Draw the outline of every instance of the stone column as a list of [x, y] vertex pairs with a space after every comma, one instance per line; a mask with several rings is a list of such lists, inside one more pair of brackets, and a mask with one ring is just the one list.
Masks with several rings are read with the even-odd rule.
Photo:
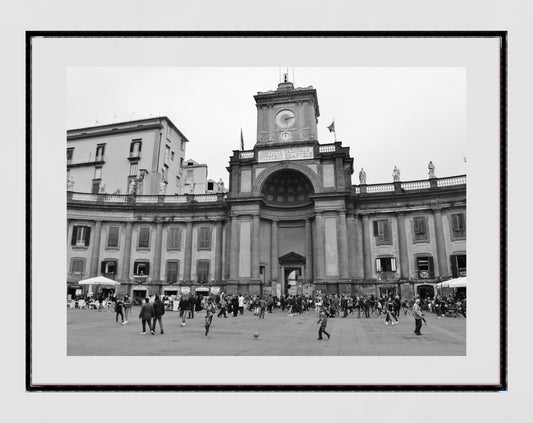
[[90, 272], [89, 277], [93, 277], [97, 276], [98, 272], [99, 255], [100, 249], [100, 245], [101, 231], [102, 221], [96, 221], [95, 226], [92, 248], [91, 257], [91, 261]]
[[268, 109], [268, 113], [269, 133], [268, 140], [269, 142], [276, 141], [275, 136], [275, 132], [273, 106], [269, 104]]
[[229, 221], [225, 221], [224, 226], [225, 235], [224, 236], [224, 255], [223, 272], [224, 272], [223, 276], [224, 280], [228, 280], [230, 277], [230, 263], [232, 255], [230, 250], [231, 246], [231, 227]]
[[404, 213], [397, 213], [398, 232], [399, 246], [400, 270], [400, 275], [402, 279], [409, 279], [410, 270], [409, 267], [409, 259], [407, 247], [406, 231], [405, 224], [405, 217]]
[[154, 249], [154, 261], [152, 277], [152, 282], [161, 282], [161, 263], [162, 241], [162, 230], [163, 224], [161, 221], [157, 221], [156, 226], [156, 235]]
[[372, 279], [372, 262], [370, 234], [369, 219], [368, 215], [362, 215], [363, 235], [363, 249], [364, 271], [364, 279]]
[[192, 264], [192, 245], [193, 229], [193, 225], [192, 221], [188, 221], [186, 227], [186, 236], [184, 256], [184, 281], [191, 282], [191, 278], [192, 272], [191, 274]]
[[222, 280], [222, 258], [223, 238], [222, 221], [216, 221], [216, 228], [215, 251], [215, 272], [214, 276], [216, 281], [218, 282]]
[[239, 243], [238, 234], [238, 220], [237, 216], [231, 216], [231, 236], [230, 259], [230, 280], [236, 281], [238, 278], [238, 268], [239, 250], [238, 241]]
[[349, 277], [354, 280], [357, 276], [356, 257], [356, 237], [355, 220], [353, 214], [350, 213], [346, 218], [347, 222], [347, 232], [348, 254], [348, 261]]
[[122, 281], [129, 282], [131, 258], [132, 236], [132, 226], [133, 228], [132, 222], [126, 222], [126, 233], [125, 237], [124, 250], [122, 272]]
[[312, 226], [311, 221], [308, 217], [305, 221], [305, 237], [306, 255], [306, 259], [305, 276], [306, 282], [311, 282], [313, 279], [313, 249], [312, 230]]
[[439, 273], [440, 277], [449, 277], [450, 275], [448, 268], [447, 261], [447, 256], [445, 240], [444, 235], [442, 218], [442, 214], [440, 209], [433, 209], [434, 220], [436, 240], [437, 254], [437, 260], [439, 269]]
[[339, 226], [338, 224], [339, 240], [339, 259], [340, 277], [343, 279], [349, 279], [348, 254], [347, 226], [346, 223], [346, 215], [344, 211], [340, 211], [338, 214], [338, 218]]
[[273, 220], [271, 223], [271, 278], [272, 284], [277, 283], [279, 278], [278, 273], [279, 268], [278, 243], [278, 232], [277, 221]]
[[362, 279], [364, 278], [364, 261], [363, 252], [364, 248], [363, 243], [362, 224], [361, 220], [358, 216], [354, 216], [355, 241], [355, 267], [356, 272], [355, 274], [357, 278]]
[[324, 250], [325, 246], [324, 223], [324, 218], [321, 212], [316, 212], [315, 218], [316, 226], [317, 253], [316, 259], [317, 261], [317, 279], [325, 279], [325, 252]]
[[259, 215], [252, 215], [252, 242], [251, 249], [252, 247], [251, 262], [251, 274], [252, 280], [259, 280], [259, 266], [260, 256], [259, 252], [260, 244], [259, 236], [260, 230], [260, 222]]
[[303, 120], [303, 105], [302, 101], [298, 101], [297, 104], [297, 116], [298, 136], [298, 140], [303, 140], [303, 127], [304, 125], [302, 124]]

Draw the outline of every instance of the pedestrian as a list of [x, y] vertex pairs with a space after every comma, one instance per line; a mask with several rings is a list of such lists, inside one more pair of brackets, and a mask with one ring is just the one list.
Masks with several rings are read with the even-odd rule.
[[265, 315], [265, 312], [267, 304], [264, 298], [260, 297], [262, 298], [259, 301], [259, 308], [260, 310], [259, 315], [259, 319], [264, 319]]
[[148, 323], [148, 327], [152, 335], [156, 334], [152, 326], [152, 320], [155, 316], [153, 304], [149, 303], [149, 297], [145, 298], [145, 302], [142, 307], [138, 318], [142, 319], [142, 330], [141, 334], [144, 335], [146, 334], [146, 323]]
[[238, 297], [238, 309], [241, 316], [243, 315], [244, 311], [245, 303], [245, 299], [243, 295], [241, 294], [239, 294]]
[[131, 302], [128, 295], [125, 295], [123, 302], [123, 306], [124, 316], [125, 320], [124, 320], [123, 324], [127, 324], [128, 322], [128, 318], [131, 312]]
[[122, 323], [123, 324], [125, 323], [124, 319], [123, 310], [123, 304], [121, 300], [119, 299], [117, 299], [115, 303], [116, 321], [118, 324], [118, 317], [120, 314]]
[[195, 299], [191, 294], [188, 299], [188, 318], [194, 318], [195, 304], [196, 303]]
[[222, 296], [220, 299], [220, 309], [217, 315], [217, 317], [221, 317], [222, 314], [224, 318], [227, 318], [227, 312], [226, 314], [227, 308], [227, 301], [225, 296]]
[[159, 322], [160, 329], [160, 333], [162, 334], [164, 333], [162, 321], [162, 318], [165, 312], [165, 307], [158, 294], [156, 294], [153, 306], [155, 315], [154, 317], [153, 324], [153, 329], [155, 332], [156, 326], [156, 322]]
[[205, 326], [205, 336], [207, 336], [211, 325], [213, 316], [215, 312], [215, 308], [211, 300], [212, 299], [209, 299], [206, 307]]
[[[385, 324], [388, 326], [389, 322], [393, 325], [397, 324], [398, 320], [395, 315], [394, 310], [394, 301], [389, 297], [385, 304], [385, 316], [386, 314], [385, 320]], [[391, 319], [394, 318], [395, 322]]]
[[186, 324], [186, 316], [189, 311], [188, 299], [183, 296], [182, 296], [179, 303], [180, 316], [182, 319], [181, 325], [183, 328]]
[[239, 309], [239, 300], [237, 296], [237, 295], [234, 294], [231, 299], [231, 308], [232, 306], [233, 317], [237, 317]]
[[317, 340], [322, 340], [322, 333], [326, 334], [328, 337], [328, 339], [330, 339], [330, 335], [326, 330], [327, 323], [328, 317], [325, 309], [323, 308], [322, 308], [319, 314], [319, 319], [316, 323], [320, 325], [319, 328], [318, 336]]
[[422, 326], [423, 314], [420, 305], [420, 299], [416, 299], [414, 304], [413, 307], [413, 313], [415, 320], [415, 329], [414, 333], [417, 335], [421, 335], [421, 334], [420, 330]]

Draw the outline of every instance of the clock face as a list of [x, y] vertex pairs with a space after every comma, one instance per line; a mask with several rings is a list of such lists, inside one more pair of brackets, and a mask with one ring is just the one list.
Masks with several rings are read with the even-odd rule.
[[290, 128], [295, 125], [296, 118], [295, 114], [292, 110], [286, 109], [285, 109], [278, 112], [275, 118], [276, 125], [280, 128], [287, 129], [285, 128]]

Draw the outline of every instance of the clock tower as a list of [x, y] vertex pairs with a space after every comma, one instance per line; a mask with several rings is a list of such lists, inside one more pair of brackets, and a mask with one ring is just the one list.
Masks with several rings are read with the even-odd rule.
[[254, 96], [258, 113], [257, 122], [257, 144], [277, 143], [281, 144], [294, 142], [317, 141], [317, 123], [319, 115], [319, 110], [316, 90], [311, 86], [304, 88], [295, 88], [292, 82], [288, 81], [288, 75], [284, 74], [284, 81], [280, 83], [276, 91], [260, 92]]

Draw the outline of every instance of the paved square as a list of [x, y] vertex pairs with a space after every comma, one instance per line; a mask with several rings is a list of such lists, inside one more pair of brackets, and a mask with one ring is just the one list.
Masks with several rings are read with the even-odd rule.
[[[438, 319], [435, 315], [426, 313], [427, 324], [422, 327], [422, 337], [414, 334], [414, 320], [410, 311], [406, 317], [402, 312], [399, 325], [384, 325], [384, 317], [357, 318], [355, 314], [344, 318], [329, 318], [327, 329], [332, 339], [317, 340], [318, 326], [315, 311], [291, 317], [279, 310], [266, 314], [264, 321], [246, 310], [243, 316], [214, 317], [209, 336], [204, 336], [204, 311], [196, 314], [194, 319], [188, 319], [185, 327], [181, 327], [179, 313], [167, 310], [163, 317], [164, 335], [159, 334], [159, 326], [155, 335], [141, 335], [141, 323], [138, 317], [140, 307], [133, 307], [128, 324], [115, 323], [115, 312], [72, 309], [67, 309], [67, 355], [73, 356], [277, 356], [445, 356], [466, 354], [466, 319], [449, 317]], [[252, 335], [256, 332], [260, 335], [257, 339]]]

